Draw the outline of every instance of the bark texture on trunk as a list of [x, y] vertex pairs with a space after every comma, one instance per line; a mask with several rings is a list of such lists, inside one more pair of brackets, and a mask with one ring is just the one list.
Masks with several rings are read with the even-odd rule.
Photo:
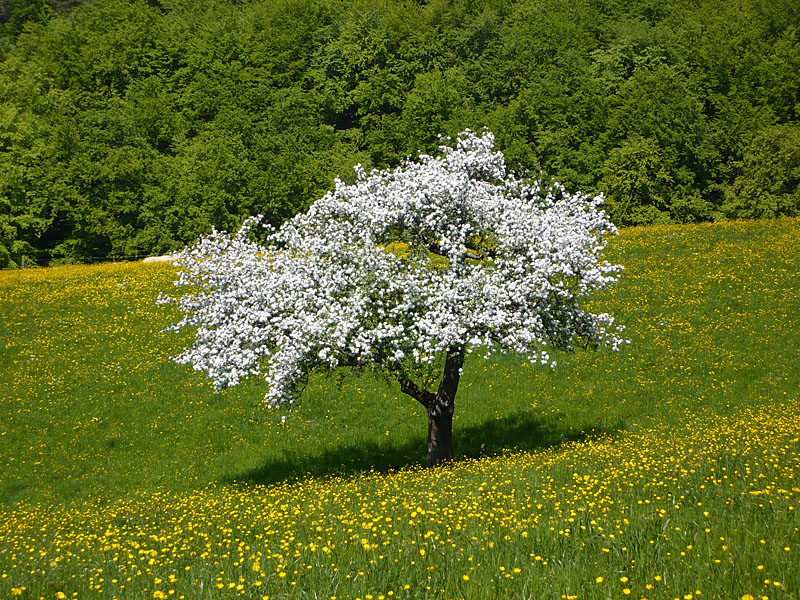
[[434, 411], [428, 410], [428, 457], [427, 466], [430, 468], [452, 460], [453, 456], [452, 435], [452, 427], [453, 413], [451, 408], [450, 412], [434, 414]]
[[452, 426], [454, 407], [454, 402], [465, 357], [463, 348], [458, 347], [449, 349], [446, 357], [442, 379], [436, 394], [421, 388], [411, 381], [406, 379], [400, 381], [401, 391], [413, 397], [426, 407], [428, 416], [428, 467], [433, 467], [453, 459]]

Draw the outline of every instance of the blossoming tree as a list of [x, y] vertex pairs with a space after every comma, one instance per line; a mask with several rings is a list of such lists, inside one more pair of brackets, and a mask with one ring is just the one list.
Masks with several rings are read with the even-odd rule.
[[[456, 393], [466, 356], [477, 349], [488, 355], [497, 351], [521, 353], [544, 365], [551, 364], [551, 350], [570, 350], [577, 344], [618, 348], [623, 341], [611, 315], [588, 313], [579, 303], [589, 294], [616, 281], [622, 267], [602, 261], [606, 236], [617, 231], [599, 206], [602, 201], [516, 177], [505, 166], [503, 154], [493, 149], [493, 134], [465, 131], [436, 157], [423, 155], [392, 170], [366, 172], [357, 165], [357, 181], [350, 186], [337, 179], [335, 189], [277, 230], [250, 218], [236, 234], [213, 232], [182, 252], [176, 286], [188, 288], [183, 295], [163, 298], [176, 303], [185, 315], [172, 329], [195, 328], [195, 341], [175, 360], [206, 372], [217, 388], [233, 386], [246, 377], [262, 376], [267, 382], [266, 402], [273, 407], [294, 402], [311, 371], [344, 367], [376, 368], [397, 379], [401, 391], [423, 404], [428, 414], [428, 466], [452, 459], [452, 422]], [[266, 243], [252, 241], [253, 227], [266, 227]]]

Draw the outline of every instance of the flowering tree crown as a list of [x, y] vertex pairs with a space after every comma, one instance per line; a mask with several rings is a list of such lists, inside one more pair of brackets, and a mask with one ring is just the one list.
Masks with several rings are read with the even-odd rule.
[[[217, 388], [232, 386], [247, 376], [263, 376], [268, 384], [266, 399], [271, 406], [293, 402], [305, 378], [313, 369], [346, 366], [376, 366], [403, 381], [420, 365], [432, 364], [441, 354], [457, 350], [462, 356], [480, 348], [488, 355], [499, 350], [521, 353], [542, 364], [552, 364], [551, 349], [571, 350], [575, 344], [618, 347], [623, 340], [611, 314], [592, 314], [580, 306], [580, 300], [617, 280], [622, 267], [601, 260], [607, 236], [617, 231], [600, 207], [602, 198], [567, 193], [563, 188], [519, 178], [507, 169], [501, 152], [494, 150], [493, 134], [464, 131], [437, 156], [422, 155], [392, 170], [366, 172], [358, 165], [356, 182], [349, 185], [337, 180], [334, 189], [276, 231], [251, 217], [235, 235], [214, 231], [180, 253], [177, 286], [189, 289], [181, 296], [162, 299], [177, 303], [185, 317], [172, 328], [196, 327], [195, 343], [175, 360], [206, 372]], [[250, 234], [257, 225], [268, 229], [266, 243], [256, 243]]]

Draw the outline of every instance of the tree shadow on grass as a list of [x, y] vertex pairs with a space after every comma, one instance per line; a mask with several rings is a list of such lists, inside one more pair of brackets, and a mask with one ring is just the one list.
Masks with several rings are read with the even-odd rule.
[[[337, 446], [318, 452], [303, 452], [302, 448], [294, 452], [285, 452], [283, 457], [271, 459], [260, 466], [223, 480], [227, 483], [263, 485], [291, 482], [313, 477], [350, 476], [365, 472], [387, 473], [411, 466], [422, 466], [426, 463], [427, 440], [422, 435], [400, 445], [393, 444], [390, 437], [383, 443], [369, 442]], [[523, 411], [472, 426], [461, 428], [456, 426], [453, 433], [455, 461], [499, 455], [517, 451], [534, 452], [567, 443], [584, 441], [590, 438], [614, 436], [624, 429], [623, 424], [595, 426], [579, 430], [556, 426]]]

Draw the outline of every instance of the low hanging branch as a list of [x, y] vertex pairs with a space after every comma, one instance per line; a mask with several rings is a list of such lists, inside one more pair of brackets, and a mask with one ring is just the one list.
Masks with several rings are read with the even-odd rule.
[[433, 404], [436, 395], [429, 391], [419, 387], [415, 382], [404, 378], [399, 380], [401, 392], [405, 393], [420, 402], [426, 409]]
[[[590, 313], [580, 307], [580, 300], [617, 280], [621, 267], [600, 261], [607, 235], [617, 232], [600, 207], [603, 198], [568, 194], [561, 187], [543, 188], [538, 182], [520, 179], [507, 170], [501, 153], [493, 150], [493, 135], [464, 132], [438, 156], [422, 156], [393, 170], [367, 172], [356, 166], [358, 181], [350, 186], [336, 180], [335, 189], [276, 231], [269, 228], [265, 245], [254, 242], [249, 235], [261, 220], [250, 218], [238, 233], [213, 232], [182, 252], [176, 286], [189, 288], [186, 295], [161, 299], [176, 303], [186, 316], [172, 328], [196, 327], [195, 343], [175, 360], [207, 372], [217, 389], [238, 384], [245, 377], [262, 376], [267, 384], [266, 403], [272, 407], [293, 404], [303, 381], [312, 370], [345, 367], [381, 368], [398, 380], [401, 391], [420, 402], [428, 410], [428, 465], [436, 465], [452, 458], [452, 418], [459, 381], [466, 357], [478, 347], [488, 354], [499, 350], [520, 353], [543, 365], [555, 365], [549, 353], [552, 349], [571, 350], [574, 342], [617, 349], [623, 341], [611, 315]], [[419, 386], [408, 374], [443, 363], [436, 393]], [[386, 240], [401, 242], [409, 252], [395, 252]]]

